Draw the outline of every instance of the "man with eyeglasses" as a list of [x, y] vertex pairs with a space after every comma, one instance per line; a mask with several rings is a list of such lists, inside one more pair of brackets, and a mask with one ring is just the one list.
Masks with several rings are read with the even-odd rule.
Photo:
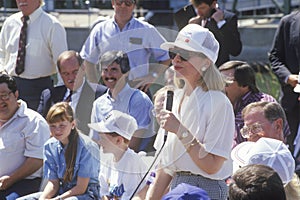
[[[255, 72], [248, 63], [241, 61], [229, 61], [221, 65], [219, 69], [221, 73], [224, 77], [226, 84], [225, 88], [225, 92], [227, 96], [232, 103], [235, 115], [235, 120], [236, 130], [234, 138], [233, 147], [238, 144], [247, 140], [241, 135], [240, 130], [244, 125], [244, 121], [242, 118], [242, 110], [249, 104], [253, 102], [265, 101], [268, 102], [277, 102], [272, 96], [262, 92], [260, 92], [256, 85]], [[287, 122], [284, 127], [284, 137], [290, 134], [289, 128]]]
[[[240, 130], [243, 137], [250, 141], [256, 142], [260, 137], [266, 137], [275, 139], [280, 140], [284, 142], [283, 128], [287, 121], [285, 113], [281, 105], [277, 103], [273, 102], [256, 102], [250, 104], [244, 108], [242, 112], [242, 116], [244, 120], [245, 126]], [[295, 172], [300, 176], [300, 156], [299, 149], [296, 150], [293, 155], [296, 161], [296, 167]]]
[[50, 131], [47, 123], [43, 117], [36, 112], [28, 108], [24, 100], [18, 100], [19, 95], [15, 79], [2, 72], [0, 75], [0, 164], [0, 199], [15, 199], [20, 196], [26, 195], [35, 192], [39, 191], [41, 182], [42, 172], [41, 168], [43, 164], [43, 157], [42, 153], [44, 144], [50, 136]]
[[253, 102], [245, 107], [242, 112], [242, 117], [244, 120], [244, 125], [241, 129], [241, 134], [247, 141], [251, 141], [255, 142], [262, 137], [266, 137], [276, 139], [284, 142], [284, 138], [283, 129], [287, 122], [285, 114], [283, 109], [279, 103], [273, 102]]
[[[299, 177], [300, 162], [296, 160], [295, 166], [293, 157], [290, 151], [285, 151], [283, 154], [281, 149], [285, 148], [288, 149], [282, 142], [280, 146], [276, 145], [277, 141], [285, 142], [284, 139], [283, 129], [287, 122], [286, 116], [284, 110], [280, 104], [276, 102], [253, 102], [245, 107], [242, 112], [242, 117], [244, 120], [244, 125], [241, 131], [241, 135], [250, 142], [255, 142], [252, 149], [250, 148], [251, 143], [241, 143], [234, 148], [231, 155], [233, 159], [235, 166], [241, 163], [247, 164], [249, 161], [253, 164], [262, 164], [270, 166], [276, 170], [281, 176], [281, 174], [289, 178], [282, 180], [285, 184], [285, 188], [289, 188], [296, 191], [300, 189], [299, 180], [296, 175], [291, 175], [296, 173]], [[273, 149], [273, 153], [269, 153], [267, 149]], [[288, 200], [297, 199], [294, 197], [288, 198]], [[270, 139], [276, 139], [272, 142]], [[247, 151], [247, 146], [250, 147]], [[250, 157], [249, 155], [254, 155]], [[282, 167], [279, 164], [281, 163]]]
[[[100, 23], [94, 27], [82, 48], [80, 54], [84, 60], [84, 63], [87, 68], [87, 75], [89, 80], [93, 82], [98, 82], [99, 73], [96, 69], [96, 65], [103, 54], [107, 51], [122, 51], [128, 54], [131, 69], [129, 75], [129, 79], [135, 87], [139, 88], [144, 91], [148, 91], [150, 84], [154, 82], [159, 75], [163, 73], [170, 63], [169, 57], [167, 51], [160, 49], [160, 46], [165, 40], [155, 27], [146, 22], [139, 20], [132, 15], [136, 4], [136, 0], [111, 0], [112, 6], [114, 10], [114, 14], [113, 18]], [[153, 65], [149, 63], [150, 58], [153, 59], [160, 64], [154, 63]]]
[[53, 88], [49, 89], [45, 89], [42, 93], [40, 103], [37, 111], [45, 117], [46, 117], [48, 111], [52, 105], [58, 102], [65, 101], [69, 102], [74, 111], [76, 115], [77, 128], [83, 133], [88, 136], [89, 132], [89, 128], [87, 125], [90, 121], [92, 106], [94, 100], [102, 95], [107, 91], [107, 87], [99, 84], [94, 83], [90, 83], [85, 77], [85, 68], [83, 64], [80, 55], [76, 52], [71, 50], [69, 51], [63, 51], [58, 58], [57, 64], [58, 70], [62, 78], [64, 85], [57, 86]]

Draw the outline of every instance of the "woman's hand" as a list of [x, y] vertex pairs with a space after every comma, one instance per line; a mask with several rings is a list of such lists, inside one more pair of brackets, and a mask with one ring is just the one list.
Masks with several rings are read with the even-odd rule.
[[154, 103], [154, 113], [153, 113], [155, 116], [158, 123], [160, 124], [160, 114], [161, 112], [164, 108], [164, 104], [166, 96], [164, 93], [165, 92], [160, 92], [162, 93], [158, 93], [155, 98]]
[[160, 111], [159, 118], [160, 127], [165, 129], [165, 130], [176, 134], [179, 130], [180, 127], [182, 126], [180, 121], [177, 119], [173, 113], [167, 110], [164, 109]]

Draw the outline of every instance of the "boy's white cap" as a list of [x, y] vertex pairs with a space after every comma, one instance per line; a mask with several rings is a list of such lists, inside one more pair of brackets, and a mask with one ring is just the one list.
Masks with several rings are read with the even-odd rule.
[[112, 133], [114, 132], [120, 135], [129, 140], [130, 140], [134, 133], [138, 128], [138, 126], [136, 120], [131, 116], [125, 113], [121, 112], [117, 110], [112, 110], [101, 122], [88, 124], [89, 127], [94, 130], [101, 133]]
[[209, 31], [209, 29], [203, 27], [197, 24], [188, 24], [179, 32], [175, 41], [176, 42], [166, 42], [162, 44], [161, 43], [161, 48], [165, 50], [169, 50], [171, 48], [177, 47], [190, 51], [198, 52], [202, 53], [208, 57], [209, 59], [215, 63], [218, 57], [219, 48], [219, 44], [217, 40], [215, 38], [212, 32]]
[[298, 82], [295, 88], [294, 87], [294, 92], [299, 93], [300, 93], [300, 71], [298, 77]]
[[282, 180], [285, 184], [292, 180], [295, 168], [295, 163], [292, 155], [286, 145], [282, 141], [271, 138], [262, 137], [256, 142], [243, 142], [238, 145], [232, 150], [231, 155], [232, 160], [235, 162], [241, 167], [245, 166], [249, 164], [261, 164], [266, 165], [274, 169], [279, 175]]

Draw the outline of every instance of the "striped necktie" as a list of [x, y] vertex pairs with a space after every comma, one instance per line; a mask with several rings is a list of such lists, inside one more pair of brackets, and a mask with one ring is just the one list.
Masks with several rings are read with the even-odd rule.
[[71, 102], [72, 100], [71, 95], [72, 97], [73, 91], [72, 92], [71, 89], [69, 94], [64, 101], [67, 102]]

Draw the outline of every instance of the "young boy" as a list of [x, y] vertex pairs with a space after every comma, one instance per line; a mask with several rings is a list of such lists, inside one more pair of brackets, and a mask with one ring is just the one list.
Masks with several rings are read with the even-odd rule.
[[[103, 199], [129, 199], [135, 190], [147, 170], [147, 166], [138, 154], [128, 147], [129, 142], [133, 134], [137, 129], [138, 127], [135, 119], [129, 115], [116, 110], [112, 110], [105, 119], [100, 122], [89, 124], [90, 128], [98, 132], [100, 137], [99, 144], [102, 148], [102, 150], [105, 155], [101, 155], [100, 185], [100, 194]], [[106, 154], [113, 154], [110, 157]], [[140, 188], [142, 188], [145, 184], [143, 183]]]

